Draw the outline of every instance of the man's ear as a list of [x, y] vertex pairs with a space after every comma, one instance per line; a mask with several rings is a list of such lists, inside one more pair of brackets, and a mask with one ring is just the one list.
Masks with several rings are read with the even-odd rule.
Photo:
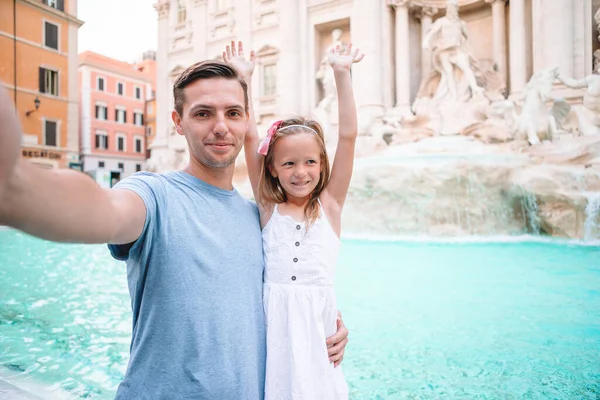
[[181, 118], [175, 109], [172, 112], [172, 119], [175, 126], [176, 130], [178, 134], [183, 135], [183, 129], [181, 123]]

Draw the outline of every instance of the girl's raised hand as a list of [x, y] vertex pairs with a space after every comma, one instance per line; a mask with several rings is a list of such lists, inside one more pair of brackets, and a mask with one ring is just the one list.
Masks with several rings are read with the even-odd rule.
[[328, 55], [328, 59], [331, 66], [334, 70], [350, 70], [352, 64], [360, 62], [363, 58], [364, 54], [360, 52], [359, 48], [352, 50], [352, 44], [350, 43], [343, 51], [339, 44], [334, 48], [332, 48], [330, 54]]

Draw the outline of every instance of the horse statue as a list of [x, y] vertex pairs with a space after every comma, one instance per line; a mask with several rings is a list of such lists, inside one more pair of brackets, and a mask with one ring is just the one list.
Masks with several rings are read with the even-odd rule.
[[[570, 107], [568, 103], [562, 99], [555, 99], [550, 96], [554, 82], [557, 78], [558, 72], [556, 68], [548, 68], [540, 71], [533, 75], [524, 90], [525, 94], [521, 113], [518, 117], [517, 122], [517, 133], [522, 136], [526, 136], [530, 145], [535, 145], [540, 143], [540, 138], [551, 140], [558, 133], [560, 124], [570, 111]], [[551, 100], [552, 106], [547, 105]]]

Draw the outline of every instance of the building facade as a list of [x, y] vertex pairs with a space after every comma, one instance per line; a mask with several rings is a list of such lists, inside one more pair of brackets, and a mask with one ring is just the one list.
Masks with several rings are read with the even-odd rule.
[[[160, 0], [155, 5], [158, 17], [157, 96], [156, 137], [153, 143], [151, 165], [158, 170], [181, 167], [187, 160], [185, 139], [174, 131], [170, 115], [173, 105], [171, 90], [173, 82], [181, 71], [194, 62], [206, 59], [219, 59], [224, 47], [233, 40], [243, 40], [247, 49], [255, 49], [257, 56], [257, 66], [253, 82], [256, 117], [263, 133], [272, 120], [293, 114], [312, 115], [325, 124], [335, 125], [335, 94], [324, 56], [331, 45], [353, 42], [367, 55], [363, 61], [353, 67], [353, 83], [358, 108], [360, 133], [368, 134], [374, 123], [389, 116], [409, 116], [421, 83], [432, 68], [431, 52], [422, 47], [423, 40], [433, 23], [445, 14], [448, 0]], [[533, 74], [545, 68], [556, 67], [566, 76], [580, 79], [592, 73], [594, 52], [599, 46], [592, 19], [600, 4], [599, 0], [457, 0], [461, 19], [466, 22], [471, 54], [481, 63], [491, 66], [503, 76], [507, 97], [518, 97]], [[573, 103], [580, 102], [582, 92], [556, 84], [555, 93]]]
[[154, 78], [154, 60], [143, 60], [141, 64], [131, 64], [113, 59], [91, 52], [80, 53], [79, 66], [79, 75], [81, 91], [80, 103], [81, 107], [81, 157], [84, 172], [94, 175], [109, 175], [111, 184], [145, 168], [146, 152], [145, 123], [145, 111], [147, 98], [152, 95]]
[[78, 29], [84, 23], [77, 18], [77, 0], [0, 0], [0, 83], [6, 87], [13, 98], [23, 131], [22, 152], [23, 156], [38, 165], [48, 168], [80, 168], [78, 142], [78, 113], [77, 42]]

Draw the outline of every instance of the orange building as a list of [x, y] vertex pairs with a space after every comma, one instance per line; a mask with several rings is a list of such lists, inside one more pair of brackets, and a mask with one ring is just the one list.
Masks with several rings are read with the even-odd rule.
[[151, 158], [151, 147], [156, 136], [156, 99], [154, 95], [153, 97], [146, 102], [146, 137], [147, 159]]
[[[79, 75], [81, 91], [80, 105], [81, 109], [81, 155], [84, 171], [95, 176], [97, 181], [108, 180], [110, 187], [114, 182], [144, 169], [146, 157], [145, 120], [146, 99], [152, 94], [155, 77], [153, 65], [154, 60], [145, 60], [151, 65], [140, 69], [139, 64], [131, 64], [91, 52], [85, 52], [79, 55]], [[98, 175], [105, 177], [99, 180]]]
[[77, 18], [77, 0], [0, 0], [0, 81], [9, 91], [14, 101], [24, 134], [21, 154], [36, 164], [49, 168], [69, 167], [80, 168], [78, 142], [78, 95], [77, 64], [77, 36], [79, 27], [84, 23]]
[[152, 51], [148, 51], [143, 54], [143, 59], [137, 65], [137, 69], [146, 73], [152, 77], [152, 90], [146, 101], [145, 108], [146, 145], [146, 159], [150, 158], [150, 150], [156, 134], [156, 65], [156, 52]]

